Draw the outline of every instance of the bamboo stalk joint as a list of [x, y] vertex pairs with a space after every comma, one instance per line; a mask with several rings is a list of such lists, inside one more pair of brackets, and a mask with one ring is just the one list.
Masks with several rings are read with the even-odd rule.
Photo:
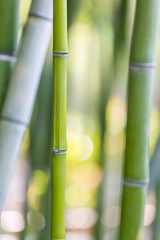
[[67, 150], [68, 149], [61, 150], [57, 149], [53, 149], [50, 151], [54, 154], [66, 154]]
[[130, 69], [133, 70], [143, 70], [154, 69], [156, 67], [156, 63], [152, 62], [154, 63], [130, 63]]
[[37, 18], [51, 22], [54, 20], [51, 18], [49, 18], [45, 16], [38, 14], [34, 13], [30, 13], [29, 16], [29, 17], [33, 17]]
[[0, 61], [12, 62], [16, 62], [17, 58], [17, 56], [6, 54], [0, 54]]
[[131, 187], [134, 187], [143, 188], [148, 186], [149, 182], [148, 180], [141, 180], [137, 181], [139, 180], [124, 179], [123, 181], [124, 185]]
[[53, 51], [53, 56], [66, 57], [68, 56], [69, 52], [70, 51]]
[[1, 115], [0, 120], [9, 122], [19, 125], [23, 125], [27, 127], [28, 127], [29, 123], [26, 123], [16, 119], [13, 119], [9, 117], [2, 116]]

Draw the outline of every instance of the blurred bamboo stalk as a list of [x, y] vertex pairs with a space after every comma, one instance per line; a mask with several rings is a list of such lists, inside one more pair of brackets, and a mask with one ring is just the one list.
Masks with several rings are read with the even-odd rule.
[[120, 240], [138, 240], [143, 239], [143, 227], [144, 209], [146, 193], [149, 177], [148, 144], [150, 115], [152, 99], [153, 80], [155, 71], [156, 49], [157, 44], [160, 0], [142, 0], [137, 2], [136, 11], [133, 34], [132, 39], [130, 61], [129, 87], [128, 90], [128, 115], [127, 122], [126, 145], [124, 176], [124, 182], [122, 202], [121, 222], [120, 229]]
[[73, 0], [69, 0], [67, 1], [68, 15], [68, 28], [70, 28], [70, 27], [74, 21], [76, 17], [78, 11], [81, 3], [81, 0], [75, 0], [77, 1]]
[[128, 13], [129, 11], [130, 1], [126, 0], [121, 0], [117, 7], [115, 11], [114, 18], [115, 18], [114, 29], [115, 32], [114, 41], [114, 82], [115, 80], [114, 87], [114, 91], [116, 90], [122, 89], [121, 92], [125, 89], [128, 72], [129, 51], [130, 41], [130, 34], [128, 30], [129, 27], [132, 28], [131, 21], [132, 23], [132, 18]]
[[18, 34], [19, 14], [19, 0], [11, 0], [13, 1], [7, 0], [1, 0], [0, 3], [0, 110], [1, 110], [5, 94], [13, 65], [16, 60], [16, 54], [17, 44]]
[[[31, 179], [34, 175], [35, 171], [43, 171], [44, 175], [48, 176], [50, 165], [51, 154], [50, 150], [51, 146], [51, 131], [50, 131], [52, 123], [52, 118], [51, 114], [52, 108], [52, 93], [53, 71], [53, 58], [51, 53], [53, 48], [53, 41], [52, 37], [51, 37], [49, 46], [42, 74], [38, 91], [33, 112], [32, 118], [30, 126], [30, 139], [29, 152], [31, 164], [31, 171], [30, 173]], [[50, 185], [48, 182], [46, 191], [41, 196], [37, 196], [37, 201], [39, 206], [40, 207], [36, 210], [41, 212], [45, 219], [46, 224], [43, 230], [37, 232], [37, 227], [35, 227], [33, 223], [31, 227], [27, 220], [27, 213], [29, 210], [34, 217], [36, 211], [29, 207], [27, 200], [26, 201], [25, 214], [26, 222], [26, 226], [24, 230], [21, 235], [21, 240], [23, 240], [30, 234], [34, 235], [34, 240], [39, 239], [45, 239], [49, 236], [50, 226]], [[28, 185], [30, 180], [28, 179]], [[28, 197], [26, 193], [26, 199]], [[34, 223], [37, 225], [37, 222]]]
[[153, 240], [160, 240], [160, 227], [159, 229], [160, 221], [160, 186], [160, 180], [159, 171], [160, 163], [159, 159], [160, 153], [160, 137], [157, 142], [153, 156], [150, 163], [150, 177], [149, 192], [153, 192], [155, 189], [156, 195], [156, 216], [153, 225]]
[[160, 136], [157, 142], [153, 156], [150, 162], [150, 179], [149, 188], [149, 192], [153, 191], [156, 187], [157, 183], [160, 178], [159, 174], [160, 164], [160, 158], [159, 160], [160, 152]]
[[32, 170], [39, 169], [43, 170], [47, 170], [49, 167], [51, 152], [49, 151], [51, 147], [51, 131], [50, 131], [52, 124], [52, 118], [51, 114], [52, 108], [52, 100], [53, 78], [53, 57], [51, 53], [53, 49], [53, 39], [51, 38], [44, 66], [38, 91], [32, 120], [31, 121], [30, 134], [31, 132], [30, 147], [29, 152], [30, 150], [31, 166]]
[[23, 137], [30, 120], [38, 86], [44, 62], [52, 28], [52, 1], [50, 0], [45, 1], [41, 0], [34, 0], [31, 7], [29, 19], [24, 33], [23, 40], [21, 45], [17, 62], [15, 66], [14, 70], [5, 99], [0, 121], [0, 174], [1, 178], [0, 185], [0, 213], [3, 207], [6, 196], [9, 183], [14, 166], [22, 143]]
[[[108, 60], [106, 57], [107, 53], [103, 50], [106, 48], [106, 39], [107, 34], [105, 30], [107, 20], [112, 25], [114, 15], [118, 14], [114, 14], [115, 10], [115, 5], [112, 9], [112, 13], [106, 14], [106, 10], [101, 16], [99, 20], [98, 28], [100, 37], [100, 47], [101, 65], [100, 63], [101, 69], [100, 68], [101, 76], [101, 95], [100, 108], [99, 106], [100, 111], [99, 116], [100, 114], [101, 136], [101, 151], [100, 160], [101, 160], [100, 164], [103, 170], [103, 179], [100, 188], [98, 196], [98, 206], [97, 204], [98, 219], [95, 230], [96, 240], [104, 239], [105, 231], [104, 226], [102, 222], [102, 217], [106, 208], [106, 202], [105, 195], [106, 189], [107, 167], [107, 161], [104, 150], [105, 136], [105, 132], [107, 128], [106, 123], [106, 107], [109, 97], [115, 86], [112, 85], [113, 79], [113, 73], [115, 69], [116, 74], [119, 75], [119, 71], [116, 72], [116, 68], [117, 64], [121, 65], [121, 71], [125, 72], [124, 71], [124, 67], [122, 68], [124, 64], [124, 56], [127, 51], [128, 35], [127, 27], [128, 19], [128, 3], [126, 0], [122, 0], [118, 5], [119, 16], [116, 20], [115, 27], [116, 25], [116, 31], [115, 29], [116, 34], [114, 46], [114, 52], [115, 56], [112, 56], [110, 60], [110, 66], [106, 67]], [[106, 1], [101, 1], [101, 9], [106, 9], [107, 5]]]
[[54, 17], [53, 21], [54, 25], [53, 30], [53, 75], [54, 79], [53, 94], [53, 127], [52, 134], [53, 138], [52, 145], [52, 152], [51, 183], [51, 240], [65, 239], [65, 175], [66, 153], [67, 148], [66, 135], [66, 122], [67, 100], [67, 61], [68, 51], [67, 28], [67, 0], [54, 0], [53, 3]]
[[151, 239], [156, 240], [160, 240], [160, 180], [158, 180], [156, 186], [156, 216], [154, 221], [153, 230], [153, 238]]
[[[98, 218], [97, 223], [95, 229], [95, 239], [98, 240], [103, 239], [104, 235], [104, 227], [102, 221], [102, 216], [104, 212], [105, 206], [106, 208], [106, 203], [104, 204], [105, 200], [106, 184], [107, 165], [105, 151], [104, 152], [105, 136], [105, 132], [107, 128], [106, 123], [106, 107], [110, 96], [112, 91], [112, 85], [111, 87], [112, 77], [112, 72], [113, 70], [111, 66], [107, 68], [106, 67], [106, 63], [108, 60], [106, 57], [107, 50], [106, 47], [106, 41], [105, 20], [105, 16], [104, 18], [98, 26], [100, 38], [100, 68], [101, 80], [100, 85], [100, 90], [99, 109], [99, 113], [98, 111], [100, 121], [101, 131], [101, 142], [100, 157], [100, 161], [99, 163], [102, 169], [103, 173], [103, 177], [101, 185], [98, 194], [97, 208]], [[109, 59], [111, 63], [113, 59]]]

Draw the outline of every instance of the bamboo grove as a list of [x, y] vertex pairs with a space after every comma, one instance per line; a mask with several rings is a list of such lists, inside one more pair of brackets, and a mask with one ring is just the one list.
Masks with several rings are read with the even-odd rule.
[[10, 240], [44, 239], [59, 240], [77, 240], [81, 239], [110, 240], [160, 240], [160, 132], [159, 85], [160, 73], [159, 69], [160, 59], [159, 49], [160, 43], [160, 0], [118, 0], [114, 1], [106, 0], [45, 0], [0, 0], [0, 7], [0, 185], [0, 238]]

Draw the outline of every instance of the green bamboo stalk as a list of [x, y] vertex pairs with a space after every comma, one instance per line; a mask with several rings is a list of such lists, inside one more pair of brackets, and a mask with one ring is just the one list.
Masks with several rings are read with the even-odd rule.
[[53, 58], [51, 53], [53, 48], [53, 40], [51, 37], [49, 47], [47, 52], [47, 56], [45, 62], [38, 91], [34, 110], [33, 117], [31, 122], [30, 133], [31, 136], [30, 141], [30, 152], [31, 164], [32, 170], [39, 169], [44, 170], [48, 170], [50, 161], [51, 154], [49, 150], [49, 146], [51, 146], [51, 131], [50, 131], [52, 124], [52, 117], [50, 113], [51, 113], [52, 109], [52, 98], [53, 80], [52, 82], [53, 76]]
[[158, 182], [157, 180], [156, 189], [156, 216], [154, 221], [153, 232], [153, 240], [160, 240], [160, 226], [159, 228], [160, 224], [160, 179]]
[[51, 234], [51, 240], [65, 239], [65, 221], [64, 217], [65, 205], [65, 172], [66, 152], [67, 148], [66, 135], [66, 122], [67, 100], [67, 61], [68, 51], [67, 28], [67, 0], [53, 0], [53, 14], [54, 18], [53, 21], [54, 25], [53, 32], [53, 74], [54, 82], [53, 89], [54, 87], [53, 98], [53, 133], [52, 148], [53, 156], [52, 154], [51, 173]]
[[52, 26], [52, 1], [50, 0], [42, 1], [44, 0], [33, 0], [32, 4], [29, 18], [24, 34], [22, 43], [20, 49], [19, 54], [9, 86], [7, 94], [4, 103], [0, 120], [0, 174], [1, 178], [0, 185], [0, 213], [3, 207], [7, 192], [8, 185], [10, 180], [13, 169], [20, 149], [24, 134], [28, 125], [30, 121], [33, 106], [45, 57], [50, 37], [51, 30]]
[[[106, 57], [106, 53], [105, 49], [106, 45], [106, 41], [105, 36], [106, 36], [105, 25], [106, 16], [104, 16], [104, 18], [98, 26], [100, 38], [100, 51], [101, 61], [100, 66], [101, 82], [100, 91], [99, 112], [98, 111], [101, 129], [101, 144], [100, 155], [99, 159], [100, 159], [99, 165], [100, 165], [103, 171], [103, 177], [101, 185], [98, 194], [98, 198], [97, 205], [96, 210], [97, 208], [98, 217], [97, 222], [95, 228], [95, 240], [99, 240], [104, 238], [105, 232], [104, 226], [102, 222], [102, 218], [104, 211], [106, 203], [104, 199], [105, 198], [106, 188], [106, 182], [107, 164], [106, 157], [104, 149], [105, 139], [105, 132], [107, 128], [106, 123], [106, 106], [108, 101], [111, 94], [112, 88], [111, 84], [112, 76], [112, 72], [113, 70], [111, 66], [109, 71], [106, 70], [106, 61], [112, 61], [111, 59], [107, 59]], [[106, 4], [101, 5], [104, 7], [105, 5]]]
[[152, 98], [152, 92], [155, 69], [156, 51], [158, 27], [160, 0], [141, 0], [137, 2], [135, 20], [131, 46], [130, 67], [129, 79], [128, 98], [128, 116], [127, 123], [126, 146], [125, 158], [124, 177], [124, 182], [122, 202], [121, 222], [120, 229], [120, 240], [139, 240], [143, 238], [143, 227], [144, 209], [147, 186], [149, 181], [149, 175], [148, 146], [150, 114]]
[[16, 60], [16, 56], [17, 42], [18, 34], [19, 14], [19, 0], [11, 0], [13, 1], [7, 0], [1, 0], [0, 3], [0, 55], [0, 110], [1, 110], [4, 97], [5, 93], [14, 63]]
[[116, 9], [115, 14], [115, 22], [114, 27], [115, 31], [114, 42], [114, 72], [115, 84], [114, 88], [119, 88], [119, 85], [122, 89], [122, 85], [126, 84], [126, 82], [128, 74], [127, 68], [129, 59], [129, 43], [130, 35], [128, 30], [128, 26], [129, 24], [131, 29], [132, 27], [130, 23], [131, 23], [131, 16], [128, 16], [129, 8], [131, 3], [127, 0], [121, 0]]
[[74, 21], [77, 15], [77, 13], [79, 9], [81, 2], [81, 0], [75, 0], [77, 1], [73, 0], [69, 0], [67, 1], [68, 13], [68, 29], [72, 24], [73, 22], [74, 24]]
[[[51, 153], [49, 150], [49, 146], [51, 146], [51, 131], [50, 131], [52, 123], [52, 117], [50, 113], [52, 110], [52, 97], [53, 61], [52, 54], [51, 54], [53, 47], [53, 41], [52, 37], [51, 37], [49, 46], [44, 66], [36, 99], [31, 122], [30, 127], [30, 142], [29, 151], [31, 166], [31, 171], [30, 175], [32, 175], [35, 170], [40, 169], [48, 173], [50, 166]], [[45, 239], [49, 236], [50, 232], [50, 184], [48, 184], [46, 193], [40, 196], [39, 195], [40, 200], [39, 205], [40, 203], [39, 210], [41, 212], [45, 219], [46, 224], [44, 229], [37, 232], [37, 229], [34, 228], [34, 226], [30, 226], [27, 220], [27, 212], [30, 211], [34, 214], [34, 210], [28, 206], [27, 202], [26, 200], [25, 206], [25, 210], [26, 226], [24, 230], [21, 235], [20, 239], [23, 240], [30, 234], [34, 234], [34, 240], [41, 239]], [[28, 185], [30, 180], [28, 179]]]

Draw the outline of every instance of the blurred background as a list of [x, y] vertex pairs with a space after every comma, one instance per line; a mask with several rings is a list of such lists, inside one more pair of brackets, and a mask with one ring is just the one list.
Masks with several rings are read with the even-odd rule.
[[[70, 51], [68, 65], [68, 110], [67, 131], [68, 145], [66, 179], [66, 240], [116, 240], [119, 226], [122, 177], [125, 140], [127, 85], [128, 68], [130, 44], [135, 6], [135, 0], [68, 0], [68, 15], [69, 47]], [[13, 175], [4, 209], [1, 219], [0, 240], [34, 240], [49, 239], [50, 219], [50, 176], [52, 97], [53, 66], [52, 61], [52, 38], [51, 40], [42, 75], [31, 123], [26, 133], [20, 155]], [[159, 135], [160, 128], [159, 97], [159, 84], [160, 72], [157, 68], [155, 83], [154, 97], [151, 120], [150, 137], [150, 158], [152, 158]], [[144, 223], [145, 229], [145, 240], [151, 240], [156, 212], [156, 197], [154, 187], [148, 195], [146, 202]], [[20, 18], [19, 35], [27, 19], [30, 1], [20, 0]], [[160, 60], [160, 54], [156, 57]]]

